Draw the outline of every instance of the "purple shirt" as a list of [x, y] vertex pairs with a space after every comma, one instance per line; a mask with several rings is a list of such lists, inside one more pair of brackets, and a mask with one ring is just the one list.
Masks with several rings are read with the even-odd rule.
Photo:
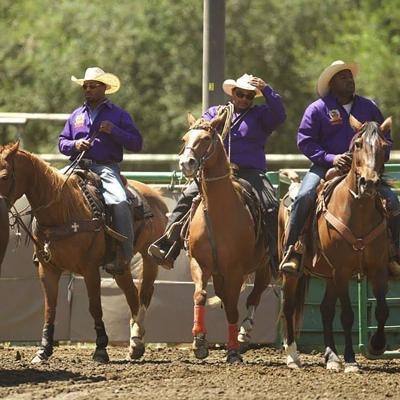
[[[69, 117], [59, 138], [59, 148], [60, 152], [74, 159], [79, 153], [75, 147], [75, 141], [79, 139], [84, 139], [89, 140], [94, 133], [98, 133], [92, 144], [92, 146], [85, 154], [85, 158], [101, 161], [113, 161], [118, 162], [122, 161], [124, 148], [134, 152], [139, 152], [142, 148], [143, 142], [142, 137], [139, 131], [136, 127], [129, 113], [107, 100], [98, 106], [97, 114], [92, 124], [89, 115], [89, 110], [86, 104], [76, 109]], [[114, 125], [110, 134], [98, 132], [101, 121], [110, 121]]]
[[[337, 101], [333, 95], [329, 94], [309, 105], [306, 109], [299, 127], [297, 141], [299, 150], [315, 164], [327, 167], [332, 167], [335, 155], [345, 153], [348, 149], [355, 132], [350, 125], [349, 120], [349, 115], [343, 107]], [[362, 123], [369, 121], [375, 121], [381, 124], [384, 119], [380, 111], [374, 102], [364, 97], [355, 95], [350, 113], [358, 120]], [[393, 142], [388, 131], [385, 135], [391, 147]], [[390, 149], [387, 154], [387, 160], [389, 157]]]
[[[230, 148], [231, 161], [241, 167], [253, 168], [266, 171], [265, 144], [267, 139], [274, 129], [286, 119], [286, 113], [280, 95], [267, 85], [262, 91], [266, 101], [266, 105], [256, 105], [249, 110], [240, 122], [231, 129], [231, 150]], [[207, 120], [213, 119], [217, 114], [219, 106], [213, 106], [206, 111], [202, 117]], [[228, 139], [229, 135], [227, 135], [224, 144], [227, 153], [229, 144]], [[234, 115], [233, 120], [238, 117]]]

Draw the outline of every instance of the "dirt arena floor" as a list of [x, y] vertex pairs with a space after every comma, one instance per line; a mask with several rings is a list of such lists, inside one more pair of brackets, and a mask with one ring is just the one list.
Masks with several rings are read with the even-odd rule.
[[225, 350], [213, 349], [207, 361], [198, 361], [193, 357], [189, 345], [176, 347], [156, 346], [149, 346], [142, 360], [135, 362], [125, 362], [126, 347], [109, 347], [110, 363], [99, 365], [91, 360], [92, 346], [57, 346], [51, 360], [38, 366], [32, 366], [29, 362], [36, 349], [32, 347], [0, 347], [0, 398], [24, 400], [33, 399], [91, 400], [128, 399], [154, 399], [158, 400], [173, 399], [189, 399], [193, 400], [208, 399], [280, 399], [400, 399], [400, 360], [385, 360], [371, 361], [359, 355], [358, 360], [362, 367], [361, 372], [353, 374], [336, 373], [324, 370], [321, 354], [303, 355], [304, 368], [298, 371], [289, 370], [285, 367], [283, 354], [278, 350], [267, 348], [253, 349], [244, 355], [244, 363], [232, 365], [225, 364]]

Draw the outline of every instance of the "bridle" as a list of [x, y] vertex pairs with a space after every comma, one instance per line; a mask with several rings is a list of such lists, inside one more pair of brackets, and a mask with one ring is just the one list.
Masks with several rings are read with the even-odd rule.
[[209, 132], [211, 137], [211, 142], [208, 147], [204, 154], [200, 155], [196, 155], [196, 149], [192, 146], [185, 145], [182, 150], [180, 154], [187, 150], [189, 150], [191, 154], [198, 163], [197, 172], [202, 171], [204, 167], [204, 163], [211, 158], [214, 154], [216, 149], [216, 145], [219, 138], [218, 132], [214, 127], [207, 125], [199, 125], [191, 128], [188, 132], [195, 130], [203, 130]]

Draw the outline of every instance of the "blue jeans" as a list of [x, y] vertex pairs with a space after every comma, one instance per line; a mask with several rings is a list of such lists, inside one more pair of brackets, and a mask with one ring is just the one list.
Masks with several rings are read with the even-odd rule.
[[[133, 249], [134, 233], [132, 223], [132, 217], [127, 197], [123, 183], [120, 177], [120, 171], [118, 163], [105, 165], [101, 164], [93, 164], [86, 167], [89, 170], [97, 174], [101, 179], [103, 189], [102, 192], [106, 203], [110, 208], [112, 212], [113, 222], [113, 227], [117, 232], [122, 234], [128, 238], [127, 240], [123, 241], [121, 245], [124, 258], [129, 260], [133, 255]], [[68, 168], [66, 167], [60, 171], [63, 172]]]
[[[297, 241], [306, 223], [308, 217], [315, 204], [317, 195], [315, 190], [329, 168], [316, 165], [313, 165], [304, 177], [300, 187], [299, 192], [293, 204], [288, 227], [289, 231], [285, 251], [290, 245], [294, 245]], [[377, 191], [388, 201], [390, 213], [389, 223], [389, 227], [392, 233], [393, 239], [396, 249], [399, 249], [400, 235], [400, 203], [396, 195], [389, 186], [382, 184], [377, 186]]]

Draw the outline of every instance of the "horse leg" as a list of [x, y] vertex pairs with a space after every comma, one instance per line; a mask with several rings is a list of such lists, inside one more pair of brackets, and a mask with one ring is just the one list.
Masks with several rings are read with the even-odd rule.
[[59, 280], [61, 275], [61, 271], [54, 268], [46, 268], [39, 262], [38, 271], [44, 297], [44, 324], [42, 334], [41, 344], [39, 349], [30, 363], [36, 364], [46, 360], [52, 355], [54, 343], [54, 323], [56, 315], [57, 298], [58, 296]]
[[320, 309], [323, 327], [323, 331], [325, 348], [325, 353], [324, 355], [325, 359], [326, 369], [330, 370], [339, 371], [340, 369], [340, 362], [337, 350], [335, 346], [333, 334], [333, 322], [335, 314], [335, 310], [337, 299], [337, 295], [335, 286], [333, 280], [329, 279], [330, 280], [326, 280], [326, 287], [324, 297], [322, 303], [321, 301]]
[[92, 357], [94, 361], [101, 363], [106, 363], [110, 360], [107, 351], [108, 339], [103, 320], [103, 315], [101, 301], [101, 283], [100, 274], [97, 266], [88, 266], [84, 275], [84, 279], [88, 295], [89, 303], [89, 311], [93, 318], [94, 319], [96, 335], [96, 348]]
[[344, 370], [345, 373], [352, 372], [358, 372], [359, 368], [356, 362], [355, 358], [355, 354], [353, 349], [352, 336], [352, 328], [354, 321], [354, 313], [351, 304], [348, 287], [349, 277], [344, 278], [340, 279], [336, 278], [335, 280], [338, 296], [340, 300], [341, 306], [341, 321], [344, 332], [345, 341], [344, 354], [344, 359], [345, 363]]
[[207, 357], [209, 353], [208, 350], [208, 344], [206, 339], [205, 316], [205, 307], [207, 295], [206, 289], [208, 281], [211, 275], [210, 273], [202, 270], [195, 258], [191, 258], [190, 263], [192, 279], [195, 285], [195, 290], [193, 298], [194, 300], [194, 323], [192, 333], [194, 338], [192, 346], [196, 358], [203, 359]]
[[297, 303], [296, 295], [298, 283], [298, 278], [293, 275], [284, 274], [283, 279], [283, 312], [285, 319], [285, 336], [283, 345], [286, 355], [286, 363], [289, 368], [293, 369], [297, 369], [302, 366], [299, 354], [297, 350], [297, 345], [294, 338], [295, 336], [295, 320], [296, 301]]
[[372, 284], [373, 292], [376, 299], [376, 305], [375, 316], [377, 323], [377, 330], [372, 336], [369, 342], [368, 348], [370, 353], [374, 355], [379, 355], [383, 354], [386, 349], [386, 340], [384, 328], [386, 321], [388, 317], [389, 313], [388, 307], [386, 301], [386, 296], [388, 288], [387, 285], [387, 274], [380, 271], [373, 276], [374, 277], [369, 277], [369, 280]]
[[225, 280], [224, 290], [225, 308], [225, 312], [228, 323], [228, 333], [227, 356], [227, 362], [232, 363], [241, 362], [243, 361], [239, 351], [240, 347], [238, 339], [238, 329], [237, 324], [239, 316], [238, 309], [238, 302], [242, 281], [240, 278], [235, 280], [231, 278]]
[[239, 332], [238, 339], [240, 346], [240, 353], [243, 354], [249, 349], [250, 345], [251, 333], [254, 327], [254, 320], [256, 308], [259, 304], [262, 294], [267, 287], [269, 283], [270, 279], [269, 271], [269, 267], [264, 267], [256, 270], [255, 275], [254, 285], [252, 290], [247, 299], [246, 304], [247, 313], [241, 324]]
[[116, 279], [118, 286], [123, 290], [131, 312], [129, 351], [127, 356], [127, 360], [136, 360], [143, 356], [145, 349], [143, 338], [145, 333], [144, 322], [147, 309], [149, 307], [151, 298], [154, 290], [154, 281], [157, 275], [157, 266], [146, 253], [145, 255], [142, 255], [143, 262], [142, 271], [142, 282], [140, 286], [140, 293], [139, 297], [135, 284], [133, 282], [131, 272], [127, 270], [128, 276], [126, 280], [124, 275], [120, 281], [120, 282]]

